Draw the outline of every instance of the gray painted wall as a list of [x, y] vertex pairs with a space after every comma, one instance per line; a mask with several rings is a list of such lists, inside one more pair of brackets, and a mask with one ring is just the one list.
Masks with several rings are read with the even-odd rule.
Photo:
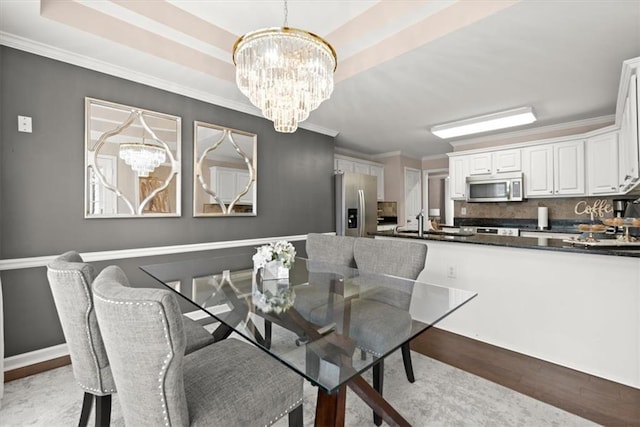
[[[58, 254], [71, 249], [83, 252], [231, 240], [334, 231], [333, 172], [333, 138], [301, 129], [293, 134], [277, 134], [269, 121], [147, 86], [6, 47], [0, 46], [0, 86], [2, 93], [0, 104], [1, 169], [0, 174], [0, 258], [6, 259]], [[121, 219], [83, 219], [84, 100], [87, 96], [170, 114], [182, 117], [182, 218]], [[258, 216], [233, 218], [192, 218], [192, 174], [193, 120], [198, 120], [252, 132], [258, 134]], [[10, 356], [58, 344], [64, 341], [46, 279], [44, 267], [2, 272], [5, 320], [5, 355]], [[153, 286], [153, 282], [138, 271], [137, 265], [182, 257], [181, 256], [138, 259], [112, 262], [121, 265], [136, 285]], [[33, 116], [33, 134], [17, 133], [17, 115]], [[300, 253], [304, 255], [304, 245], [297, 244]]]

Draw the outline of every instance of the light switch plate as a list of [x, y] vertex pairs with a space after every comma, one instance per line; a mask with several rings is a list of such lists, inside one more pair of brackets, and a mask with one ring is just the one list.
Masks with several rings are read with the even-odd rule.
[[27, 116], [18, 116], [18, 130], [19, 132], [32, 133], [32, 118]]

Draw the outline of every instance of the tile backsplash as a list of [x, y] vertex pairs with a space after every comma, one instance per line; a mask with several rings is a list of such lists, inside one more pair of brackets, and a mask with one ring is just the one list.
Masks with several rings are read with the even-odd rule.
[[[527, 219], [537, 218], [538, 207], [544, 206], [548, 207], [549, 215], [549, 220], [573, 220], [590, 219], [590, 212], [594, 210], [594, 217], [613, 217], [612, 207], [614, 199], [622, 199], [626, 197], [577, 197], [570, 198], [529, 199], [523, 202], [477, 203], [470, 203], [462, 201], [454, 201], [454, 216], [462, 218], [494, 218]], [[466, 207], [466, 214], [462, 215], [461, 209]]]

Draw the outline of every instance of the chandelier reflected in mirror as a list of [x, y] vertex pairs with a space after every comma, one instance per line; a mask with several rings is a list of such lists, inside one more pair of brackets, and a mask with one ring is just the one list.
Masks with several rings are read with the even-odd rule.
[[148, 177], [150, 173], [154, 171], [158, 166], [165, 162], [166, 158], [166, 152], [164, 148], [156, 145], [145, 143], [143, 138], [142, 143], [122, 143], [119, 147], [119, 157], [136, 173], [138, 177]]
[[332, 46], [322, 38], [312, 33], [287, 26], [287, 5], [285, 0], [285, 21], [283, 27], [268, 28], [248, 33], [238, 39], [233, 48], [233, 60], [236, 67], [236, 81], [240, 90], [254, 105], [260, 109], [265, 117], [274, 122], [275, 131], [286, 133], [295, 133], [299, 123], [307, 119], [311, 111], [315, 109], [325, 100], [329, 98], [333, 90], [333, 75], [337, 66], [337, 55]]

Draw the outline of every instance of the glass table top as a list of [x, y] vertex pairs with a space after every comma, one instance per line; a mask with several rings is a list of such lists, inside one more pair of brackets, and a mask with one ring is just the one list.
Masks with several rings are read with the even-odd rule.
[[232, 331], [253, 343], [328, 393], [332, 393], [351, 379], [373, 366], [376, 360], [386, 356], [476, 296], [473, 292], [384, 275], [367, 274], [352, 268], [296, 258], [290, 270], [253, 270], [252, 253], [220, 257], [203, 258], [141, 266], [142, 270], [220, 323], [214, 334], [218, 339], [226, 338]]

